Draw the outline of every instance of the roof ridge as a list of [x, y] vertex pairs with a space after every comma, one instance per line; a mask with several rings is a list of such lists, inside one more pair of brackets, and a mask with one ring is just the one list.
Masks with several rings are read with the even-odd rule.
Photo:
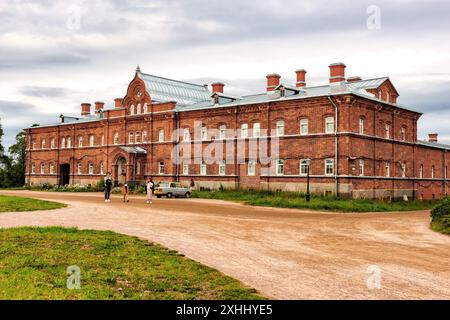
[[202, 87], [200, 88], [206, 89], [204, 85], [197, 84], [189, 82], [173, 79], [168, 78], [155, 75], [146, 73], [140, 72], [141, 75], [153, 77], [157, 78], [171, 81], [181, 83], [190, 85], [195, 86]]

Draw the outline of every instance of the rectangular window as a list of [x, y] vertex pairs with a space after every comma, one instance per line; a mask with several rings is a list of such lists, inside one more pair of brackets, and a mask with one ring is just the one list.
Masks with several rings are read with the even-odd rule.
[[385, 138], [388, 139], [390, 138], [390, 124], [386, 124], [385, 127]]
[[35, 164], [32, 164], [31, 169], [31, 173], [34, 174], [35, 174]]
[[359, 161], [359, 176], [364, 176], [364, 161], [365, 160], [361, 159]]
[[390, 161], [386, 161], [385, 164], [385, 175], [386, 177], [390, 177]]
[[226, 127], [227, 126], [223, 125], [221, 127], [220, 125], [219, 132], [219, 139], [224, 140], [222, 139], [226, 139]]
[[78, 163], [77, 168], [77, 172], [80, 176], [82, 173], [82, 164], [80, 163]]
[[114, 134], [114, 139], [113, 143], [116, 145], [120, 144], [119, 143], [119, 134], [117, 133]]
[[253, 126], [253, 137], [257, 138], [260, 137], [260, 123], [254, 123]]
[[159, 162], [158, 170], [159, 174], [165, 174], [165, 169], [164, 162], [162, 161]]
[[248, 165], [248, 176], [255, 176], [255, 160], [249, 160]]
[[404, 161], [401, 165], [402, 175], [403, 178], [407, 177], [406, 176], [406, 164]]
[[420, 165], [419, 172], [419, 178], [423, 178], [423, 165]]
[[141, 143], [141, 138], [140, 133], [138, 130], [135, 134], [135, 141], [137, 144]]
[[329, 176], [334, 174], [334, 160], [332, 159], [326, 159], [325, 162], [325, 175]]
[[247, 123], [243, 123], [241, 126], [241, 138], [245, 139], [248, 138], [248, 125]]
[[80, 136], [78, 138], [78, 147], [83, 147], [83, 138], [84, 137]]
[[300, 134], [303, 135], [307, 135], [309, 130], [308, 125], [308, 119], [301, 119], [300, 122]]
[[359, 134], [364, 134], [364, 118], [360, 118], [359, 121]]
[[276, 122], [276, 136], [283, 136], [284, 134], [284, 121], [282, 120], [280, 120]]
[[201, 140], [204, 141], [208, 139], [207, 128], [208, 127], [202, 127], [201, 132]]
[[280, 159], [278, 161], [277, 159], [277, 163], [276, 172], [279, 177], [280, 176], [284, 174], [284, 161]]
[[164, 129], [159, 129], [158, 134], [158, 141], [160, 142], [164, 142], [165, 140], [165, 138]]
[[183, 141], [190, 141], [190, 134], [189, 129], [185, 128], [183, 132]]
[[147, 131], [143, 131], [142, 134], [142, 143], [146, 143], [147, 141]]
[[221, 160], [223, 161], [220, 161], [219, 166], [219, 175], [226, 175], [226, 165], [225, 160]]
[[325, 120], [325, 133], [334, 133], [334, 118], [332, 117], [326, 117]]
[[306, 176], [308, 174], [308, 170], [309, 162], [311, 160], [305, 159], [301, 159], [300, 162], [300, 175], [302, 176]]
[[91, 163], [89, 163], [89, 173], [91, 176], [94, 172], [94, 165]]
[[129, 134], [129, 144], [134, 144], [134, 134], [135, 133], [131, 132]]
[[189, 173], [189, 162], [188, 160], [184, 160], [183, 163], [183, 175], [188, 175]]
[[201, 163], [200, 171], [201, 175], [206, 175], [207, 173], [207, 166], [206, 161], [203, 160]]
[[103, 161], [100, 165], [100, 174], [103, 175], [104, 173], [104, 166]]
[[89, 146], [92, 147], [94, 146], [94, 135], [90, 135], [89, 138]]

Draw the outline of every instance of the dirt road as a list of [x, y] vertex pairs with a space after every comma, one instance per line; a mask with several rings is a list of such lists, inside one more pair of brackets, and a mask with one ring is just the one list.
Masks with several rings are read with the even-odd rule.
[[189, 199], [156, 199], [151, 207], [141, 198], [131, 198], [131, 203], [125, 204], [115, 197], [111, 203], [104, 203], [100, 194], [53, 193], [20, 191], [2, 193], [54, 200], [69, 204], [69, 208], [52, 211], [13, 213], [0, 213], [0, 227], [61, 225], [92, 229], [110, 230], [147, 239], [176, 250], [195, 260], [215, 268], [255, 288], [262, 294], [269, 297], [279, 299], [428, 299], [442, 298], [450, 299], [450, 237], [429, 230], [429, 212], [348, 214], [253, 207], [220, 201]]

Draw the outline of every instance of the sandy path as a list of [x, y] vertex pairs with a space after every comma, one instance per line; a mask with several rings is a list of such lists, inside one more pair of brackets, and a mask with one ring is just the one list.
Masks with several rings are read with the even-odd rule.
[[[52, 193], [19, 191], [5, 193], [60, 201], [71, 205], [63, 210], [0, 214], [0, 227], [61, 225], [92, 229], [110, 230], [147, 239], [183, 253], [188, 257], [215, 268], [253, 287], [265, 296], [282, 299], [421, 299], [450, 298], [450, 237], [429, 230], [429, 212], [350, 214], [332, 213], [252, 207], [220, 201], [189, 199], [156, 199], [151, 207], [147, 206], [142, 198], [134, 199], [128, 204], [124, 204], [117, 198], [105, 205], [99, 194]], [[368, 267], [373, 265], [381, 271], [381, 288], [369, 290], [367, 286]]]

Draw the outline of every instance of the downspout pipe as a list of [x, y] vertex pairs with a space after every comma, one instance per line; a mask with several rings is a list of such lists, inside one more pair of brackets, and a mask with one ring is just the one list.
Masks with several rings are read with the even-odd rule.
[[339, 182], [338, 178], [339, 174], [339, 159], [338, 155], [339, 151], [338, 130], [339, 123], [338, 119], [339, 115], [338, 107], [331, 98], [331, 96], [327, 96], [328, 100], [330, 101], [333, 106], [335, 110], [335, 134], [334, 132], [335, 138], [335, 176], [334, 174], [335, 182], [335, 190], [336, 196], [339, 196]]

